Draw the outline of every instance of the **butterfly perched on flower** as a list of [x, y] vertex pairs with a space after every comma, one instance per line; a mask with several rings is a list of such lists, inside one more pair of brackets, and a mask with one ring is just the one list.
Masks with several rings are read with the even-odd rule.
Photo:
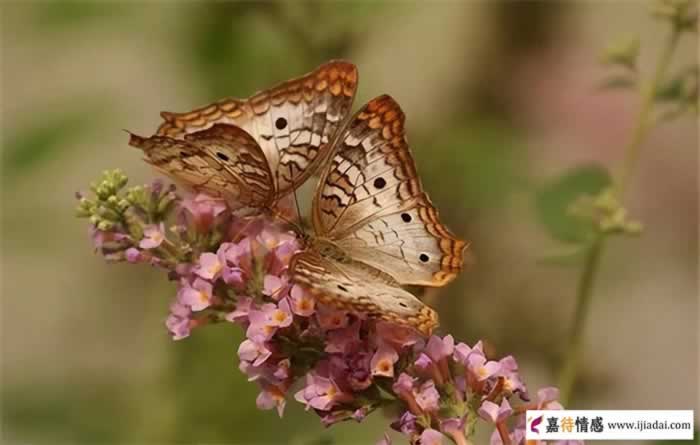
[[312, 204], [313, 234], [307, 236], [306, 248], [294, 256], [290, 268], [293, 281], [305, 287], [318, 301], [370, 317], [412, 327], [427, 334], [438, 324], [436, 312], [400, 286], [407, 285], [442, 286], [453, 280], [462, 268], [465, 242], [457, 238], [440, 222], [437, 211], [423, 190], [405, 135], [405, 116], [399, 105], [387, 95], [374, 98], [349, 118], [358, 80], [356, 67], [348, 62], [332, 61], [297, 79], [291, 80], [244, 100], [228, 99], [185, 113], [163, 113], [164, 122], [153, 137], [145, 138], [132, 134], [130, 144], [144, 150], [146, 162], [197, 191], [225, 198], [233, 209], [266, 209], [297, 188], [308, 178], [321, 170], [321, 175]]

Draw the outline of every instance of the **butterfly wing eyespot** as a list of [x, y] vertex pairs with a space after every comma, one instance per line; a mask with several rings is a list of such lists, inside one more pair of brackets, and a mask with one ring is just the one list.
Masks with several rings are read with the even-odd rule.
[[405, 116], [399, 105], [390, 96], [384, 95], [372, 100], [356, 113], [340, 136], [335, 152], [327, 165], [316, 192], [313, 207], [313, 224], [316, 232], [322, 236], [331, 239], [354, 260], [363, 262], [388, 274], [402, 285], [443, 286], [454, 279], [464, 266], [463, 254], [466, 244], [454, 236], [440, 220], [437, 211], [423, 190], [405, 135]]
[[356, 313], [366, 317], [390, 322], [402, 326], [410, 327], [427, 336], [438, 326], [438, 317], [436, 312], [413, 295], [399, 287], [396, 283], [382, 279], [383, 273], [357, 263], [342, 263], [324, 256], [312, 250], [296, 254], [290, 267], [293, 281], [306, 289], [320, 303]]
[[357, 87], [358, 78], [357, 69], [354, 64], [344, 61], [331, 61], [321, 65], [308, 74], [279, 84], [245, 99], [228, 98], [184, 113], [162, 112], [163, 122], [157, 131], [157, 135], [180, 139], [191, 133], [203, 131], [217, 124], [235, 125], [248, 133], [260, 146], [268, 162], [277, 200], [296, 189], [310, 176], [316, 172], [332, 147], [341, 128], [349, 115]]
[[145, 161], [161, 172], [187, 187], [199, 192], [226, 199], [233, 210], [244, 208], [262, 208], [270, 205], [274, 196], [271, 173], [264, 155], [255, 140], [243, 130], [234, 126], [223, 124], [218, 124], [206, 130], [189, 134], [183, 139], [177, 139], [165, 136], [153, 136], [146, 138], [130, 133], [129, 144], [144, 151]]

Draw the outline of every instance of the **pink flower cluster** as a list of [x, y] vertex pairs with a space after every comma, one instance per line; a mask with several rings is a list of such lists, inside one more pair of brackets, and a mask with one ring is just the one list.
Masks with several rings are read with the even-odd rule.
[[[491, 444], [520, 444], [525, 442], [525, 421], [524, 414], [527, 409], [563, 409], [557, 401], [559, 391], [555, 388], [545, 388], [538, 391], [536, 403], [531, 403], [525, 386], [518, 372], [517, 361], [510, 355], [498, 361], [486, 359], [481, 340], [472, 347], [464, 343], [455, 344], [451, 335], [443, 337], [433, 336], [429, 338], [425, 347], [413, 348], [414, 361], [396, 378], [392, 388], [397, 397], [403, 401], [405, 408], [391, 426], [409, 437], [412, 443], [418, 442], [422, 445], [441, 443], [445, 435], [450, 436], [456, 444], [466, 444], [465, 429], [472, 429], [477, 417], [495, 426], [491, 439]], [[520, 403], [511, 406], [515, 394]], [[513, 428], [509, 430], [508, 421], [513, 418]]]
[[[289, 268], [293, 255], [303, 247], [295, 232], [269, 217], [239, 218], [232, 215], [222, 201], [202, 195], [182, 200], [170, 188], [164, 193], [160, 184], [130, 192], [126, 198], [110, 198], [106, 192], [95, 202], [80, 196], [83, 216], [112, 214], [97, 210], [115, 201], [121, 203], [112, 217], [101, 225], [110, 230], [91, 229], [97, 248], [111, 260], [148, 263], [166, 269], [178, 288], [165, 324], [175, 340], [187, 338], [195, 328], [214, 322], [234, 323], [245, 329], [246, 337], [237, 350], [241, 371], [261, 387], [256, 406], [262, 409], [276, 409], [281, 417], [287, 401], [292, 398], [317, 414], [325, 426], [347, 420], [361, 421], [379, 407], [392, 406], [397, 414], [390, 426], [408, 437], [411, 442], [425, 445], [441, 443], [447, 435], [457, 444], [467, 444], [478, 418], [494, 426], [492, 444], [524, 444], [525, 409], [560, 409], [555, 388], [540, 390], [531, 404], [514, 358], [509, 356], [497, 361], [487, 359], [480, 341], [473, 346], [454, 342], [452, 336], [425, 338], [413, 330], [318, 304], [303, 288], [289, 281]], [[119, 187], [102, 187], [111, 192]]]

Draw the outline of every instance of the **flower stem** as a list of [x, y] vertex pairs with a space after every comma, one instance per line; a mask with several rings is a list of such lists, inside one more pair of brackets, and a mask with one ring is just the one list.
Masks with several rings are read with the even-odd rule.
[[[582, 353], [585, 328], [590, 309], [593, 289], [606, 239], [605, 234], [599, 234], [593, 242], [588, 251], [585, 259], [584, 268], [577, 287], [576, 306], [572, 328], [570, 332], [567, 345], [565, 362], [560, 372], [559, 385], [561, 393], [560, 401], [567, 407], [572, 399], [572, 391], [576, 382], [578, 367]], [[625, 188], [637, 165], [641, 146], [648, 133], [653, 127], [655, 123], [652, 112], [656, 96], [677, 45], [681, 32], [674, 27], [666, 43], [655, 68], [653, 76], [649, 82], [639, 87], [642, 100], [632, 135], [624, 150], [625, 158], [615, 179], [613, 191], [621, 201]]]
[[568, 343], [566, 360], [561, 372], [559, 384], [561, 393], [560, 400], [566, 407], [571, 399], [571, 394], [576, 378], [583, 342], [585, 325], [590, 306], [594, 281], [600, 262], [600, 258], [604, 245], [604, 239], [602, 235], [594, 241], [587, 254], [583, 271], [578, 285], [576, 307], [574, 315], [574, 320]]
[[496, 428], [502, 441], [503, 445], [511, 445], [512, 442], [510, 436], [507, 426], [504, 422], [500, 422], [496, 423]]
[[448, 433], [451, 437], [456, 445], [470, 445], [471, 443], [465, 436], [463, 432], [458, 430], [456, 430], [449, 433]]
[[668, 39], [655, 69], [652, 79], [646, 84], [640, 85], [640, 92], [642, 99], [641, 106], [636, 121], [636, 125], [633, 131], [632, 136], [624, 150], [625, 156], [624, 162], [621, 166], [615, 185], [615, 191], [618, 197], [622, 198], [627, 184], [637, 164], [639, 153], [642, 143], [648, 132], [653, 126], [655, 122], [652, 116], [652, 112], [656, 96], [677, 45], [681, 33], [678, 29], [674, 27]]

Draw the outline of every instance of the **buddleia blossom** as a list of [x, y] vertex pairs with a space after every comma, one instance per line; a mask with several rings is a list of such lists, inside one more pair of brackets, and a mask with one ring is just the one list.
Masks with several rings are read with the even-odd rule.
[[[550, 388], [538, 391], [535, 401], [531, 401], [513, 356], [495, 360], [486, 355], [480, 341], [471, 346], [455, 341], [451, 335], [424, 337], [414, 330], [319, 304], [301, 287], [291, 281], [289, 268], [293, 255], [304, 247], [298, 236], [283, 223], [267, 216], [247, 218], [233, 216], [223, 201], [203, 195], [183, 197], [160, 183], [126, 189], [126, 177], [118, 171], [106, 172], [101, 183], [93, 185], [94, 199], [79, 194], [78, 215], [89, 219], [91, 236], [96, 250], [108, 260], [149, 264], [164, 269], [176, 286], [164, 325], [174, 340], [184, 340], [200, 327], [213, 323], [230, 323], [245, 331], [245, 338], [238, 347], [239, 368], [260, 390], [255, 402], [259, 409], [275, 410], [281, 418], [288, 402], [301, 403], [307, 411], [315, 413], [326, 427], [345, 420], [360, 422], [378, 408], [393, 406], [395, 417], [388, 422], [391, 428], [405, 435], [410, 442], [424, 445], [444, 443], [448, 439], [464, 445], [479, 423], [494, 429], [491, 444], [516, 444], [524, 442], [525, 409], [559, 409], [557, 390]], [[380, 442], [391, 443], [388, 434]]]

